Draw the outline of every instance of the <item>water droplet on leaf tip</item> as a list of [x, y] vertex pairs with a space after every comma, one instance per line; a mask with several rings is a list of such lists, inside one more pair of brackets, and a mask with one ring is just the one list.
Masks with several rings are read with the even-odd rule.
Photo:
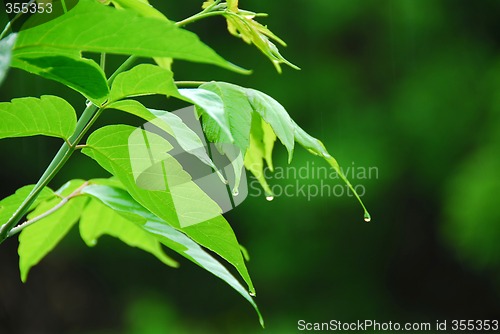
[[266, 196], [266, 200], [269, 201], [270, 201], [274, 200], [274, 196]]
[[232, 192], [233, 197], [234, 196], [238, 196], [239, 195], [239, 191], [236, 189], [235, 188]]
[[366, 221], [367, 223], [371, 221], [371, 216], [369, 214], [365, 214], [364, 219], [365, 223]]
[[250, 296], [255, 297], [256, 295], [257, 294], [253, 292], [249, 292], [249, 294]]

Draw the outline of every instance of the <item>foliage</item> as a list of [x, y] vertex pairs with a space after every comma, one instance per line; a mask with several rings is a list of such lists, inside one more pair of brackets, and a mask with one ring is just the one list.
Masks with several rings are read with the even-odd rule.
[[[44, 174], [36, 185], [23, 188], [0, 202], [0, 242], [18, 233], [21, 279], [26, 280], [30, 269], [49, 253], [78, 221], [81, 236], [87, 245], [94, 246], [101, 235], [107, 234], [115, 237], [127, 244], [150, 253], [167, 265], [177, 267], [178, 263], [163, 252], [162, 245], [176, 252], [225, 281], [252, 304], [263, 322], [253, 298], [255, 290], [246, 267], [240, 246], [230, 225], [221, 214], [221, 208], [192, 181], [190, 176], [169, 152], [173, 146], [166, 139], [151, 132], [125, 125], [110, 125], [99, 128], [85, 137], [101, 114], [113, 109], [132, 114], [154, 124], [174, 137], [187, 152], [200, 145], [201, 139], [176, 116], [166, 111], [148, 108], [132, 97], [157, 94], [194, 104], [208, 140], [216, 144], [223, 154], [232, 155], [222, 144], [231, 142], [241, 151], [239, 158], [231, 159], [236, 176], [244, 166], [258, 178], [268, 197], [273, 195], [263, 175], [264, 163], [273, 169], [272, 152], [277, 138], [287, 148], [291, 162], [295, 142], [325, 159], [353, 190], [336, 161], [326, 150], [322, 143], [300, 128], [277, 101], [262, 92], [222, 82], [197, 83], [195, 88], [181, 88], [186, 82], [175, 81], [171, 67], [172, 59], [211, 64], [243, 74], [250, 72], [227, 61], [182, 26], [208, 16], [220, 15], [226, 17], [230, 33], [259, 48], [281, 72], [280, 62], [297, 68], [281, 56], [271, 39], [285, 45], [282, 41], [254, 19], [260, 15], [239, 9], [237, 1], [208, 1], [201, 12], [175, 24], [146, 2], [138, 0], [113, 1], [80, 0], [67, 2], [67, 7], [60, 7], [61, 14], [46, 22], [7, 36], [0, 40], [0, 82], [11, 66], [62, 84], [78, 92], [87, 100], [86, 107], [78, 119], [73, 107], [59, 96], [24, 97], [0, 103], [0, 138], [22, 137], [40, 135], [62, 138], [64, 142]], [[80, 150], [112, 175], [111, 179], [71, 180], [55, 192], [48, 188], [49, 183], [76, 150]], [[112, 74], [107, 76], [105, 65], [106, 53], [131, 56]], [[144, 180], [149, 187], [139, 184], [134, 169], [133, 163], [145, 164], [144, 171], [157, 177]], [[209, 250], [233, 266], [245, 282], [247, 289], [213, 256], [204, 249]], [[129, 146], [130, 138], [137, 138], [149, 156], [138, 156]], [[207, 165], [216, 168], [208, 152], [195, 151], [194, 155]], [[139, 56], [152, 59], [156, 64], [144, 63], [130, 68]], [[101, 64], [82, 53], [100, 53]], [[371, 218], [365, 209], [365, 221]], [[233, 194], [239, 188], [237, 179]], [[29, 19], [35, 21], [43, 13]], [[161, 178], [162, 184], [153, 184]], [[171, 187], [174, 183], [184, 187]], [[19, 224], [25, 215], [27, 220]]]

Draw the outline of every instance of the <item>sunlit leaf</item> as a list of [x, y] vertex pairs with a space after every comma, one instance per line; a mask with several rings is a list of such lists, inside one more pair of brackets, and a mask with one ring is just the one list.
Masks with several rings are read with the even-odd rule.
[[148, 109], [139, 102], [134, 100], [123, 100], [109, 104], [107, 108], [117, 109], [139, 117], [149, 122], [173, 136], [184, 151], [197, 157], [204, 163], [217, 171], [217, 167], [207, 154], [205, 147], [200, 137], [183, 122], [181, 118], [174, 114], [169, 112], [160, 110]]
[[[289, 163], [293, 157], [294, 143], [297, 142], [314, 154], [323, 157], [349, 187], [359, 201], [365, 212], [365, 220], [370, 221], [370, 216], [360, 198], [348, 180], [342, 172], [337, 162], [326, 150], [323, 144], [317, 139], [310, 136], [292, 120], [282, 105], [269, 96], [256, 90], [221, 82], [211, 82], [200, 86], [199, 90], [208, 90], [218, 95], [223, 101], [228, 124], [235, 143], [245, 154], [245, 167], [253, 173], [268, 195], [273, 195], [264, 175], [264, 160], [273, 171], [272, 152], [277, 136], [289, 152]], [[221, 131], [219, 125], [203, 116], [204, 130], [208, 139], [213, 142], [226, 142], [225, 132]]]
[[125, 218], [100, 202], [96, 200], [91, 200], [82, 213], [79, 225], [80, 234], [82, 238], [89, 247], [95, 246], [99, 238], [103, 235], [109, 235], [119, 239], [129, 246], [141, 249], [151, 254], [167, 265], [173, 267], [178, 267], [178, 263], [166, 255], [161, 248], [161, 244], [157, 239], [129, 220]]
[[171, 227], [164, 221], [136, 202], [126, 191], [116, 188], [106, 186], [92, 185], [85, 188], [83, 192], [92, 196], [98, 199], [105, 205], [133, 221], [145, 231], [150, 233], [166, 246], [223, 280], [232, 287], [246, 299], [255, 309], [258, 314], [260, 322], [263, 326], [263, 319], [254, 301], [250, 295], [234, 276], [221, 264], [204, 250], [195, 242], [184, 234]]
[[259, 115], [254, 113], [252, 119], [252, 126], [250, 138], [250, 145], [244, 157], [244, 165], [257, 179], [263, 188], [267, 196], [271, 196], [273, 195], [272, 191], [267, 182], [264, 171], [264, 162], [265, 160], [272, 171], [272, 152], [276, 138], [275, 134], [269, 125], [265, 122], [262, 119]]
[[[0, 227], [7, 222], [33, 189], [35, 185], [29, 185], [23, 187], [19, 189], [12, 195], [5, 198], [0, 201]], [[44, 187], [41, 192], [32, 205], [31, 204], [30, 210], [32, 210], [37, 206], [43, 201], [47, 200], [55, 196], [54, 192], [50, 188]]]
[[[216, 93], [222, 100], [224, 107], [224, 111], [227, 116], [229, 127], [231, 134], [234, 139], [234, 145], [240, 150], [237, 152], [229, 145], [222, 145], [218, 146], [219, 150], [228, 156], [234, 172], [235, 178], [234, 192], [238, 189], [241, 179], [241, 173], [243, 166], [246, 151], [249, 145], [250, 129], [252, 114], [253, 110], [243, 89], [232, 89], [232, 85], [221, 82], [210, 82], [199, 87], [201, 88]], [[231, 142], [226, 134], [215, 120], [202, 113], [203, 125], [203, 129], [209, 141], [216, 143], [229, 143]]]
[[20, 32], [18, 38], [15, 49], [19, 49], [39, 45], [83, 51], [114, 54], [123, 54], [150, 57], [169, 57], [191, 61], [216, 65], [239, 72], [247, 73], [248, 72], [228, 62], [218, 55], [210, 48], [201, 42], [195, 34], [179, 28], [172, 22], [151, 17], [144, 17], [131, 10], [120, 10], [100, 4], [93, 0], [80, 0], [76, 6], [67, 13], [44, 24]]
[[[87, 200], [86, 198], [81, 197], [72, 199], [53, 212], [42, 218], [35, 223], [23, 229], [19, 237], [19, 247], [18, 251], [20, 259], [19, 264], [22, 282], [26, 281], [29, 270], [48, 254], [60, 241], [69, 231], [78, 220]], [[62, 197], [68, 196], [82, 185], [84, 181], [75, 180], [69, 182], [58, 191], [59, 198], [50, 199], [38, 205], [36, 209], [28, 215], [28, 219], [32, 219], [48, 213], [63, 201]]]
[[63, 99], [55, 96], [42, 96], [40, 99], [32, 97], [14, 99], [10, 102], [6, 102], [0, 103], [0, 138], [19, 137], [38, 135], [43, 135], [57, 137], [67, 139], [72, 135], [76, 125], [76, 115], [74, 110], [70, 104]]
[[265, 55], [270, 59], [278, 72], [281, 73], [281, 68], [280, 64], [283, 63], [297, 70], [301, 69], [285, 59], [280, 53], [277, 47], [272, 41], [277, 42], [283, 46], [286, 46], [285, 42], [273, 33], [265, 26], [254, 20], [258, 16], [266, 16], [266, 14], [259, 14], [252, 12], [238, 9], [238, 1], [234, 0], [232, 1], [228, 1], [228, 10], [223, 13], [227, 21], [228, 31], [233, 35], [242, 39], [249, 44], [253, 44]]
[[249, 276], [236, 238], [229, 224], [220, 214], [221, 210], [216, 203], [197, 186], [176, 160], [166, 153], [173, 147], [165, 140], [154, 134], [128, 126], [119, 125], [104, 127], [93, 133], [88, 139], [86, 148], [81, 151], [95, 160], [104, 168], [120, 180], [134, 199], [170, 225], [185, 233], [195, 241], [216, 253], [236, 267], [249, 286], [250, 291], [254, 290]]
[[132, 10], [146, 17], [152, 17], [166, 20], [166, 18], [161, 12], [157, 10], [146, 1], [142, 0], [112, 0], [111, 2], [117, 7], [128, 9]]
[[216, 122], [224, 133], [230, 142], [234, 142], [230, 128], [228, 117], [224, 110], [224, 106], [223, 102], [219, 96], [211, 91], [200, 89], [179, 89], [179, 94], [175, 95], [177, 97], [186, 101], [194, 104]]
[[152, 64], [141, 64], [128, 71], [122, 73], [117, 76], [112, 85], [109, 101], [116, 101], [126, 97], [157, 94], [169, 96], [177, 93], [177, 88], [174, 83], [173, 78], [173, 74], [171, 71]]

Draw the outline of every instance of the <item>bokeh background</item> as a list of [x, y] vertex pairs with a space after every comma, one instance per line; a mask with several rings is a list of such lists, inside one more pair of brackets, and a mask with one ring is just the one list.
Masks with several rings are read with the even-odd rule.
[[[272, 202], [251, 195], [241, 206], [226, 215], [240, 240], [252, 256], [248, 265], [257, 289], [257, 301], [266, 320], [266, 333], [295, 333], [300, 318], [310, 322], [372, 320], [399, 322], [432, 322], [448, 319], [500, 319], [500, 134], [500, 2], [496, 0], [343, 0], [287, 1], [241, 0], [239, 7], [271, 14], [262, 20], [289, 44], [282, 54], [303, 69], [299, 72], [286, 67], [280, 76], [258, 50], [228, 35], [223, 18], [212, 18], [187, 26], [227, 59], [255, 71], [252, 76], [241, 76], [214, 67], [177, 61], [174, 65], [176, 80], [222, 80], [262, 90], [280, 101], [299, 124], [322, 141], [344, 167], [377, 168], [376, 177], [352, 179], [366, 191], [363, 198], [374, 219], [365, 224], [359, 204], [350, 196], [278, 197]], [[181, 269], [169, 269], [148, 254], [130, 248], [109, 237], [103, 237], [95, 248], [86, 248], [75, 228], [56, 250], [33, 269], [26, 285], [19, 280], [16, 237], [3, 243], [0, 252], [0, 333], [262, 333], [253, 310], [237, 293], [213, 276], [179, 257]], [[4, 198], [23, 185], [36, 182], [60, 144], [56, 139], [36, 138], [1, 140], [0, 195]], [[56, 94], [65, 96], [81, 111], [85, 100], [63, 86], [13, 69], [0, 89], [1, 102], [17, 97]], [[51, 184], [55, 189], [69, 179], [107, 176], [96, 164], [78, 153]], [[176, 21], [197, 12], [202, 1], [156, 1], [150, 1]], [[292, 167], [327, 165], [297, 147]], [[172, 110], [184, 105], [156, 97], [143, 100], [150, 106]], [[111, 113], [103, 117], [100, 125], [112, 122], [141, 124], [136, 118]], [[276, 165], [286, 167], [286, 151], [279, 146], [274, 153]], [[272, 185], [295, 184], [295, 179], [270, 179]], [[318, 184], [318, 179], [300, 178], [300, 184]], [[110, 57], [110, 70], [124, 58]], [[328, 179], [323, 181], [333, 187], [341, 181]]]

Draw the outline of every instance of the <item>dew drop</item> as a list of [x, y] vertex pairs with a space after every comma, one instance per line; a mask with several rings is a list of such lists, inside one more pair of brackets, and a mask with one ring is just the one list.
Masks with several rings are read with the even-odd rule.
[[234, 189], [232, 192], [233, 197], [234, 196], [238, 196], [239, 194], [239, 193], [238, 189]]
[[89, 107], [92, 105], [92, 102], [88, 100], [86, 100], [86, 106]]
[[274, 200], [274, 196], [266, 196], [266, 200], [269, 201], [270, 201]]
[[249, 292], [249, 295], [253, 297], [256, 297], [256, 293], [252, 292]]
[[369, 222], [371, 221], [371, 216], [367, 213], [365, 213], [364, 217], [364, 221], [368, 223]]

